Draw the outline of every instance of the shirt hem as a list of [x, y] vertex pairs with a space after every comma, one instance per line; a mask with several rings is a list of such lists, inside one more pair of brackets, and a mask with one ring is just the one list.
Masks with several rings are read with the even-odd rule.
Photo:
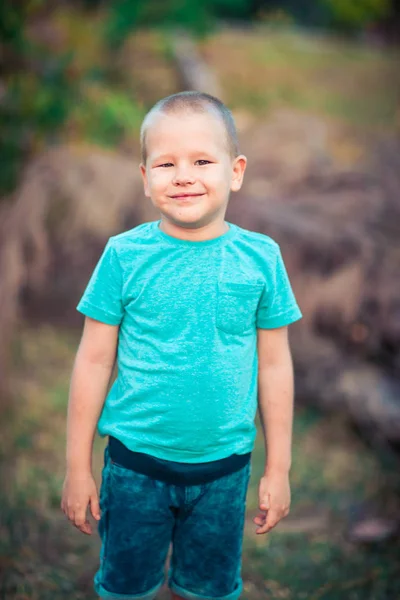
[[76, 308], [77, 311], [96, 320], [98, 320], [107, 324], [114, 325], [119, 325], [121, 321], [120, 317], [106, 313], [97, 307], [96, 307], [86, 302], [85, 303], [79, 304]]
[[300, 320], [303, 316], [300, 310], [292, 310], [292, 311], [284, 313], [275, 317], [271, 318], [266, 321], [260, 321], [256, 322], [256, 328], [270, 329], [284, 326]]

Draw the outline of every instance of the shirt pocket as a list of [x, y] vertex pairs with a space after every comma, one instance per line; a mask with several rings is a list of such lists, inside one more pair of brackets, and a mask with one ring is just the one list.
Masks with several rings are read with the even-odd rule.
[[229, 334], [244, 334], [249, 333], [254, 330], [255, 326], [257, 308], [264, 286], [263, 282], [246, 283], [229, 281], [218, 281], [217, 288], [216, 325], [217, 328]]

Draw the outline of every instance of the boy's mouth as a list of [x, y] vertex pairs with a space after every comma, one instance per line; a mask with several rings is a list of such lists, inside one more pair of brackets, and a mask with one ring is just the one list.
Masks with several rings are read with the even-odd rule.
[[203, 195], [205, 194], [179, 194], [171, 196], [171, 198], [176, 199], [181, 199], [198, 197]]

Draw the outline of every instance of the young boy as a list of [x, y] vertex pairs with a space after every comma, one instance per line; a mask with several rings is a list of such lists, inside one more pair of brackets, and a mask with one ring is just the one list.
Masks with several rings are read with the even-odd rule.
[[[256, 436], [255, 415], [258, 404], [268, 457], [259, 485], [259, 515], [254, 518], [258, 535], [267, 532], [289, 513], [293, 387], [293, 373], [287, 326], [302, 317], [291, 288], [278, 244], [267, 236], [224, 221], [230, 192], [240, 190], [247, 160], [240, 154], [232, 114], [217, 98], [198, 92], [182, 92], [159, 101], [147, 115], [142, 125], [142, 174], [145, 193], [161, 213], [161, 219], [110, 237], [77, 308], [86, 318], [72, 374], [67, 427], [67, 468], [61, 507], [73, 524], [84, 533], [93, 533], [86, 515], [87, 506], [98, 523], [102, 543], [99, 568], [95, 576], [95, 590], [101, 598], [152, 600], [164, 582], [165, 563], [171, 541], [172, 551], [168, 580], [173, 600], [236, 600], [242, 592], [241, 565], [246, 496], [251, 470], [251, 454]], [[91, 469], [92, 444], [97, 423], [100, 436], [108, 436], [99, 500]], [[109, 390], [109, 383], [116, 359], [119, 374]]]

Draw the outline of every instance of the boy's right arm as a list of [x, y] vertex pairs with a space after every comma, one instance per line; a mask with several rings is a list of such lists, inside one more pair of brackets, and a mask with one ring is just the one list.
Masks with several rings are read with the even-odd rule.
[[98, 493], [92, 473], [92, 447], [97, 424], [108, 389], [116, 358], [119, 326], [112, 326], [86, 316], [82, 337], [75, 360], [71, 379], [67, 423], [66, 475], [63, 488], [61, 507], [63, 511], [73, 524], [84, 533], [91, 534], [92, 528], [86, 517], [87, 506], [90, 504], [92, 515], [98, 520], [100, 516]]

